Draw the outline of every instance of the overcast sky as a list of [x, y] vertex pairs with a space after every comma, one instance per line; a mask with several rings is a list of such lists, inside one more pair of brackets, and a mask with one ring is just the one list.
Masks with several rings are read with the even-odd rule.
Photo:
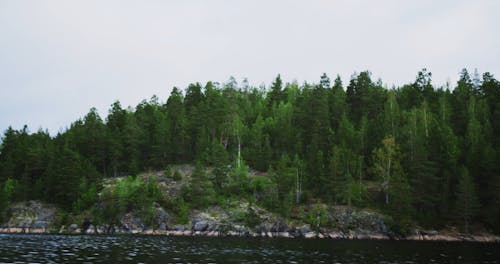
[[432, 72], [434, 85], [442, 85], [449, 81], [454, 85], [460, 70], [465, 67], [493, 73], [498, 79], [500, 72], [500, 0], [448, 1], [423, 0], [419, 1], [336, 1], [332, 0], [276, 1], [267, 0], [211, 1], [123, 1], [41, 1], [0, 0], [0, 130], [4, 131], [11, 124], [16, 130], [27, 124], [33, 133], [40, 128], [49, 130], [52, 135], [65, 129], [73, 121], [85, 115], [94, 105], [104, 119], [112, 102], [120, 100], [123, 106], [134, 105], [155, 94], [164, 102], [174, 85], [183, 89], [191, 82], [226, 81], [233, 75], [239, 82], [246, 76], [252, 85], [269, 84], [279, 72], [285, 81], [316, 82], [324, 71], [332, 78], [339, 73], [346, 85], [354, 71], [371, 70], [374, 79], [380, 78], [389, 86], [412, 82], [420, 68], [426, 67]]

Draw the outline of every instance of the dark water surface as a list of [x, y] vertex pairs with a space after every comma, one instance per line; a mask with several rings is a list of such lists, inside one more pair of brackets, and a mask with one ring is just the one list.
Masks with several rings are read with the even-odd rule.
[[0, 234], [0, 263], [162, 263], [500, 263], [500, 244], [490, 244], [463, 242], [428, 242], [406, 241], [369, 241], [289, 239], [229, 238], [187, 237], [146, 236], [106, 236], [72, 235], [20, 235]]

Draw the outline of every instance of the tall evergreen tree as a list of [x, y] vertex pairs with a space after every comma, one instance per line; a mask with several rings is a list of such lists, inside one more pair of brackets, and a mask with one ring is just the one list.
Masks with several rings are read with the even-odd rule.
[[474, 183], [472, 178], [466, 168], [462, 167], [459, 171], [460, 172], [460, 176], [457, 188], [457, 196], [456, 209], [457, 217], [463, 221], [464, 227], [464, 232], [469, 232], [469, 226], [471, 222], [476, 215], [479, 208], [479, 202], [477, 197]]

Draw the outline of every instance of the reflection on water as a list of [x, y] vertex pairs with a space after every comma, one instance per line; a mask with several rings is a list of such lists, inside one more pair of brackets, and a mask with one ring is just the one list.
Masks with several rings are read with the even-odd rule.
[[453, 242], [376, 241], [318, 240], [292, 239], [222, 238], [188, 237], [142, 236], [41, 235], [0, 235], [0, 263], [7, 263], [122, 263], [288, 263], [450, 263], [500, 263], [500, 244], [492, 244]]

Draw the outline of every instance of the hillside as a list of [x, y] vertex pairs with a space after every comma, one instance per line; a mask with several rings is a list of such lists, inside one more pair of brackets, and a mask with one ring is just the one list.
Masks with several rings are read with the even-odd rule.
[[106, 117], [101, 119], [96, 108], [71, 124], [68, 129], [52, 136], [42, 130], [32, 133], [25, 127], [19, 130], [10, 128], [5, 131], [0, 148], [0, 212], [11, 205], [34, 200], [54, 205], [63, 211], [60, 221], [67, 224], [72, 217], [88, 215], [93, 221], [116, 225], [124, 213], [141, 214], [144, 222], [153, 227], [154, 210], [161, 207], [171, 216], [175, 225], [193, 221], [195, 211], [240, 209], [273, 214], [275, 219], [281, 218], [315, 226], [315, 215], [327, 215], [341, 206], [377, 212], [392, 219], [390, 226], [399, 233], [406, 234], [418, 226], [429, 230], [457, 227], [459, 232], [473, 233], [483, 230], [500, 233], [500, 136], [500, 83], [488, 72], [471, 76], [465, 68], [461, 73], [459, 80], [454, 87], [437, 87], [432, 84], [431, 73], [423, 68], [412, 83], [389, 89], [380, 81], [373, 81], [369, 71], [354, 74], [346, 86], [339, 77], [332, 80], [324, 73], [317, 84], [284, 83], [279, 74], [269, 87], [240, 87], [233, 83], [221, 84], [211, 82], [190, 84], [184, 91], [174, 88], [170, 96], [163, 101], [155, 96], [133, 107], [123, 108], [119, 101], [112, 104]]
[[[362, 209], [345, 206], [330, 206], [321, 203], [296, 205], [291, 209], [292, 213], [286, 218], [278, 213], [269, 211], [256, 199], [220, 199], [203, 208], [189, 208], [183, 199], [186, 195], [186, 189], [192, 184], [195, 167], [188, 165], [177, 165], [170, 168], [175, 172], [167, 176], [163, 171], [142, 173], [134, 179], [130, 177], [120, 177], [108, 179], [103, 183], [103, 187], [97, 194], [97, 200], [78, 214], [68, 213], [52, 205], [34, 201], [15, 203], [8, 207], [3, 215], [4, 223], [0, 225], [0, 232], [13, 233], [69, 233], [102, 234], [134, 234], [198, 236], [225, 236], [305, 238], [356, 239], [396, 239], [500, 242], [500, 238], [485, 232], [477, 232], [473, 235], [460, 233], [455, 230], [424, 230], [414, 226], [407, 230], [401, 230], [399, 225], [390, 217], [368, 209]], [[268, 177], [265, 173], [252, 172], [250, 177], [250, 182], [259, 177]], [[214, 168], [205, 168], [204, 172], [210, 174]]]

